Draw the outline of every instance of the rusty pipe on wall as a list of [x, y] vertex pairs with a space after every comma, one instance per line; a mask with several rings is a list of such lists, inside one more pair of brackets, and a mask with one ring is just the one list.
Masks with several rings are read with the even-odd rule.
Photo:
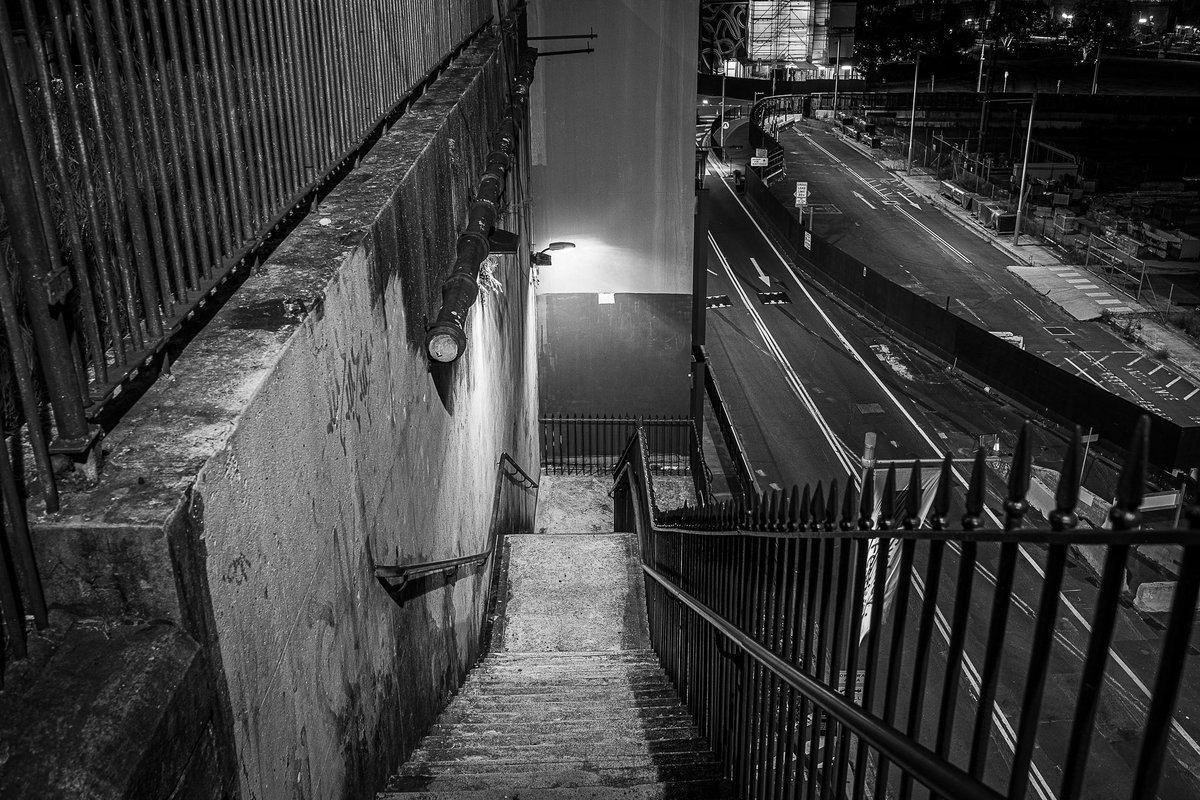
[[492, 250], [489, 239], [494, 228], [508, 172], [514, 159], [520, 120], [524, 119], [538, 51], [531, 48], [526, 51], [519, 65], [513, 84], [510, 101], [496, 131], [494, 148], [488, 153], [486, 168], [477, 188], [475, 199], [471, 205], [467, 225], [457, 238], [455, 267], [442, 286], [442, 306], [434, 322], [426, 332], [426, 349], [432, 359], [441, 362], [454, 362], [466, 348], [465, 326], [467, 317], [479, 293], [478, 279], [481, 265]]

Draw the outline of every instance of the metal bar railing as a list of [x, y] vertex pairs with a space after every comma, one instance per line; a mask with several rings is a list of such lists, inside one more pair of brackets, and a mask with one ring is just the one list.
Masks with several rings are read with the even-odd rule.
[[[420, 0], [340, 0], [332, 4], [305, 0], [193, 0], [12, 0], [0, 9], [0, 258], [16, 279], [0, 281], [0, 310], [9, 347], [0, 356], [0, 388], [22, 402], [3, 420], [9, 433], [40, 417], [42, 402], [52, 409], [51, 437], [28, 430], [48, 511], [58, 508], [49, 453], [86, 458], [100, 431], [92, 422], [122, 383], [156, 354], [220, 285], [359, 153], [462, 48], [486, 29], [494, 7], [488, 0], [465, 0], [454, 14], [428, 14]], [[19, 340], [33, 341], [21, 354]]]
[[[487, 549], [475, 553], [443, 559], [425, 560], [404, 564], [376, 565], [373, 571], [378, 583], [394, 598], [400, 598], [403, 587], [411, 581], [433, 574], [452, 574], [465, 565], [481, 569], [491, 560], [500, 537], [503, 533], [532, 533], [536, 512], [538, 484], [509, 454], [505, 453], [500, 456]], [[514, 508], [514, 496], [518, 499]]]
[[[934, 480], [925, 481], [919, 461], [903, 472], [890, 465], [880, 490], [870, 469], [860, 483], [867, 491], [799, 488], [654, 515], [654, 480], [643, 435], [634, 436], [617, 467], [615, 530], [638, 532], [643, 557], [652, 645], [743, 797], [1079, 797], [1096, 795], [1136, 797], [1183, 796], [1196, 790], [1187, 755], [1167, 760], [1168, 741], [1185, 749], [1194, 738], [1194, 709], [1175, 708], [1186, 681], [1188, 646], [1200, 589], [1200, 509], [1191, 510], [1189, 530], [1142, 530], [1140, 516], [1149, 420], [1141, 421], [1122, 474], [1109, 530], [1075, 530], [1081, 445], [1078, 432], [1066, 455], [1047, 530], [1027, 527], [1032, 451], [1027, 430], [1019, 438], [1004, 495], [1002, 530], [984, 528], [985, 456], [979, 452], [964, 498], [960, 525], [947, 524], [953, 497], [951, 460], [947, 456]], [[1180, 550], [1178, 579], [1166, 627], [1140, 622], [1121, 609], [1130, 589], [1133, 548], [1151, 544]], [[1099, 718], [1141, 744], [1135, 750], [1103, 742], [1105, 758], [1088, 760]], [[1138, 659], [1157, 650], [1157, 661], [1130, 665], [1114, 632], [1132, 625], [1157, 640], [1139, 643]], [[1100, 576], [1082, 580], [1078, 570], [1089, 569], [1077, 549], [1094, 544], [1108, 550]], [[1072, 719], [1069, 731], [1047, 728], [1048, 719]], [[1061, 785], [1051, 785], [1061, 764]]]
[[626, 415], [585, 415], [549, 414], [539, 418], [542, 472], [550, 474], [609, 476], [630, 437], [642, 425], [646, 431], [655, 471], [662, 473], [684, 474], [693, 469], [699, 438], [690, 418], [661, 416], [641, 417]]

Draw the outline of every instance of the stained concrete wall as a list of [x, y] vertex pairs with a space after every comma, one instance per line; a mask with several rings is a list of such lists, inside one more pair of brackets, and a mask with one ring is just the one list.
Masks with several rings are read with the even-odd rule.
[[[528, 264], [503, 255], [494, 266], [503, 291], [484, 295], [469, 317], [469, 349], [456, 365], [432, 371], [420, 344], [425, 325], [437, 309], [440, 290], [512, 74], [495, 39], [486, 38], [467, 50], [398, 123], [249, 278], [105, 443], [109, 459], [100, 484], [70, 492], [60, 515], [35, 521], [52, 605], [86, 616], [166, 618], [189, 632], [208, 654], [219, 695], [212, 721], [230, 752], [238, 794], [246, 799], [368, 797], [417, 741], [477, 654], [490, 571], [414, 584], [398, 606], [373, 579], [373, 565], [466, 555], [487, 548], [499, 459], [504, 451], [535, 475], [536, 360]], [[505, 199], [516, 208], [524, 199], [521, 164]], [[516, 214], [505, 214], [505, 227], [517, 229]]]
[[[553, 264], [539, 270], [539, 302], [547, 328], [541, 338], [542, 398], [547, 410], [565, 411], [588, 405], [594, 411], [665, 413], [685, 411], [687, 403], [693, 219], [698, 4], [668, 0], [542, 0], [530, 6], [530, 35], [597, 33], [592, 54], [545, 57], [531, 95], [533, 218], [535, 250], [560, 239], [575, 242], [576, 249], [552, 253]], [[599, 308], [560, 331], [557, 320], [568, 320], [586, 294], [599, 307], [602, 294], [616, 294], [615, 307]], [[632, 375], [655, 375], [650, 384], [637, 387], [648, 403], [626, 396], [633, 381], [609, 379], [624, 363]], [[545, 51], [582, 47], [579, 40], [535, 42]], [[640, 346], [628, 350], [619, 343], [631, 337], [641, 339]], [[614, 329], [631, 318], [635, 324], [631, 332]], [[658, 331], [650, 338], [639, 320]]]

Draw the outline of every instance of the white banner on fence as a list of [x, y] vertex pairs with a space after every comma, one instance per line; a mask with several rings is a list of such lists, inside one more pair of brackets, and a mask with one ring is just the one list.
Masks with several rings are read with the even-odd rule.
[[[860, 620], [859, 643], [861, 644], [870, 630], [875, 590], [876, 567], [879, 559], [879, 539], [871, 539], [868, 544], [866, 573], [865, 577], [862, 616]], [[899, 561], [900, 539], [893, 539], [889, 541], [888, 561], [881, 617], [881, 625], [891, 610], [899, 579]], [[934, 500], [940, 471], [937, 464], [931, 464], [931, 467], [922, 471], [921, 501], [919, 505], [919, 518], [923, 523]], [[896, 469], [896, 486], [905, 488], [896, 491], [896, 525], [902, 516], [907, 500], [907, 488], [911, 472], [908, 467]], [[874, 498], [873, 515], [877, 517], [881, 509], [883, 492], [886, 480], [886, 470], [876, 469], [874, 487], [868, 487], [863, 476], [863, 491], [872, 490]]]

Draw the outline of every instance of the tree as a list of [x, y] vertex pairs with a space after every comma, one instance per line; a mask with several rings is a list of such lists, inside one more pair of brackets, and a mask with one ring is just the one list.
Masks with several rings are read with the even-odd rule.
[[1012, 51], [1029, 42], [1033, 35], [1054, 35], [1059, 31], [1051, 9], [1045, 0], [1005, 0], [996, 3], [994, 11], [988, 19], [984, 37], [995, 42], [1003, 49]]
[[893, 2], [881, 0], [872, 0], [861, 5], [856, 40], [855, 57], [862, 69], [870, 76], [884, 64], [900, 62], [912, 62], [919, 53], [923, 62], [952, 61], [959, 60], [973, 41], [973, 34], [965, 28], [958, 7], [931, 3], [900, 6]]
[[1111, 46], [1129, 39], [1132, 29], [1132, 4], [1127, 0], [1077, 0], [1067, 31], [1068, 41], [1080, 50], [1082, 60], [1087, 61], [1100, 47]]

